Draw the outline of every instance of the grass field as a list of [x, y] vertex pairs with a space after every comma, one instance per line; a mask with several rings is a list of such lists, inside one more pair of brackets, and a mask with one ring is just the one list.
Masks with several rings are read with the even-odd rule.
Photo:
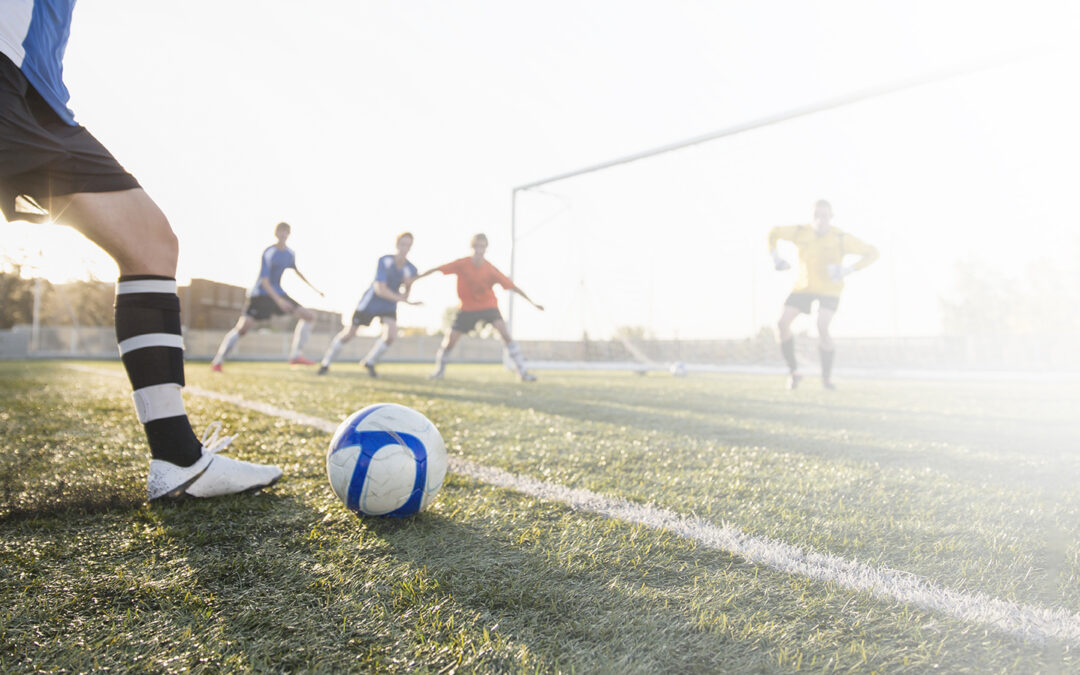
[[[1080, 672], [1080, 637], [1039, 638], [966, 617], [788, 571], [656, 528], [452, 473], [431, 510], [411, 519], [358, 519], [335, 501], [325, 478], [326, 431], [202, 396], [188, 396], [188, 410], [198, 427], [217, 419], [239, 435], [232, 456], [283, 465], [285, 479], [261, 494], [151, 506], [144, 502], [147, 454], [119, 363], [89, 364], [112, 375], [50, 363], [0, 363], [0, 648], [0, 671], [180, 670], [662, 672], [882, 671], [887, 672]], [[521, 384], [495, 367], [451, 365], [445, 382], [426, 381], [427, 366], [385, 365], [382, 379], [370, 380], [354, 365], [336, 366], [327, 377], [277, 364], [233, 364], [216, 377], [202, 363], [189, 366], [189, 385], [333, 421], [374, 401], [398, 402], [421, 410], [440, 427], [453, 458], [694, 518], [708, 526], [733, 526], [755, 541], [780, 543], [924, 581], [978, 602], [1003, 601], [1024, 608], [1055, 610], [1048, 623], [1080, 621], [1080, 384], [843, 381], [839, 392], [824, 392], [813, 382], [791, 393], [770, 377], [546, 372], [536, 384]]]

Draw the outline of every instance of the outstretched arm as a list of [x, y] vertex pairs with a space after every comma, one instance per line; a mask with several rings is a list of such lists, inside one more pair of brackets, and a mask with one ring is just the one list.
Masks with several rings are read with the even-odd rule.
[[313, 286], [299, 270], [298, 268], [294, 267], [293, 268], [299, 278], [313, 290], [321, 297], [325, 297], [324, 293], [319, 290]]
[[772, 257], [775, 269], [779, 271], [785, 270], [790, 268], [790, 264], [780, 256], [777, 246], [780, 239], [793, 241], [799, 226], [778, 226], [773, 228], [769, 231], [768, 238], [768, 243], [770, 255]]
[[860, 255], [859, 259], [850, 265], [838, 265], [830, 266], [829, 272], [831, 277], [838, 281], [854, 272], [866, 268], [880, 257], [877, 248], [849, 234], [845, 234], [843, 241], [843, 255]]
[[374, 293], [381, 298], [395, 302], [403, 302], [407, 304], [417, 305], [422, 303], [416, 301], [412, 301], [408, 298], [411, 281], [406, 281], [406, 293], [399, 293], [393, 290], [384, 282], [377, 280], [374, 284]]
[[544, 307], [538, 304], [529, 297], [519, 286], [513, 285], [510, 290], [516, 293], [522, 297], [540, 311], [544, 311]]

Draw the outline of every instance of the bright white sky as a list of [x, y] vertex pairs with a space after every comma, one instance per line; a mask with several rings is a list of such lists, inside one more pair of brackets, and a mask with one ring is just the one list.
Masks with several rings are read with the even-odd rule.
[[[547, 176], [883, 83], [1010, 55], [1027, 55], [1012, 65], [846, 112], [734, 138], [715, 176], [697, 176], [700, 192], [744, 178], [713, 220], [701, 215], [719, 203], [702, 199], [695, 216], [685, 212], [686, 190], [630, 213], [648, 210], [651, 220], [638, 222], [624, 212], [596, 216], [587, 243], [623, 269], [648, 269], [658, 252], [692, 251], [693, 269], [745, 269], [740, 280], [700, 274], [675, 297], [648, 300], [649, 310], [632, 323], [656, 322], [658, 333], [740, 335], [773, 317], [792, 279], [770, 272], [763, 241], [769, 225], [807, 222], [813, 199], [828, 197], [837, 209], [837, 224], [882, 248], [882, 261], [851, 281], [838, 334], [932, 333], [937, 329], [936, 295], [947, 291], [951, 261], [969, 254], [1017, 267], [1042, 255], [1072, 261], [1078, 249], [1076, 207], [1065, 202], [1080, 184], [1076, 39], [1080, 14], [1069, 2], [628, 2], [624, 0], [517, 2], [194, 0], [178, 3], [116, 0], [78, 4], [65, 65], [75, 116], [104, 142], [164, 209], [181, 239], [180, 281], [197, 276], [250, 287], [276, 221], [290, 221], [300, 270], [328, 295], [321, 301], [287, 273], [286, 289], [304, 303], [349, 314], [398, 231], [416, 233], [412, 259], [421, 269], [467, 254], [467, 240], [475, 230], [489, 233], [491, 260], [509, 272], [510, 187]], [[3, 254], [34, 263], [51, 279], [116, 275], [108, 259], [62, 227], [5, 226]], [[554, 281], [563, 259], [547, 266], [524, 261], [516, 281], [551, 311], [519, 310], [520, 338], [580, 333], [581, 303]], [[401, 309], [402, 324], [434, 326], [454, 298], [452, 281], [437, 276], [415, 287], [425, 307]], [[644, 172], [606, 175], [595, 184], [626, 178], [622, 194], [639, 194], [659, 178]], [[674, 314], [711, 316], [680, 328], [661, 316], [666, 303]], [[522, 227], [544, 218], [544, 205], [522, 203]], [[596, 251], [575, 252], [575, 237], [565, 236], [568, 258], [595, 260]], [[884, 303], [898, 274], [905, 291], [897, 302]], [[550, 186], [551, 192], [578, 190], [582, 184]], [[657, 217], [681, 224], [656, 228]]]

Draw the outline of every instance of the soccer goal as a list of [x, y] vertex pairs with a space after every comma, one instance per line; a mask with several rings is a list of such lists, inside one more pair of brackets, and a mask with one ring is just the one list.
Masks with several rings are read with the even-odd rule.
[[[1030, 59], [939, 73], [811, 103], [699, 136], [521, 185], [512, 190], [512, 273], [548, 310], [541, 314], [510, 299], [510, 322], [538, 366], [654, 369], [776, 369], [780, 364], [772, 330], [796, 273], [774, 271], [765, 239], [772, 226], [808, 224], [815, 200], [829, 199], [835, 210], [834, 225], [877, 247], [882, 255], [875, 264], [849, 278], [832, 332], [845, 351], [845, 366], [898, 369], [974, 366], [972, 347], [991, 338], [950, 320], [956, 306], [975, 301], [957, 269], [967, 261], [1004, 271], [1002, 278], [1023, 285], [1023, 270], [1051, 251], [1068, 209], [1055, 187], [1077, 170], [1056, 157], [1076, 101], [1054, 93], [1045, 62]], [[812, 319], [796, 322], [796, 333], [812, 338], [817, 330]], [[998, 353], [1000, 363], [1010, 347], [999, 344], [981, 354]], [[780, 253], [794, 264], [795, 249], [781, 243]], [[1024, 236], [1010, 236], [1024, 222]], [[998, 342], [1016, 337], [996, 333]]]

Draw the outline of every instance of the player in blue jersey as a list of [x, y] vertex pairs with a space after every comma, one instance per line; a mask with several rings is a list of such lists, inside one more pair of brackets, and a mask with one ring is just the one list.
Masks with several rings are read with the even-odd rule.
[[225, 335], [217, 353], [211, 364], [211, 370], [222, 373], [224, 362], [242, 336], [247, 333], [255, 321], [265, 320], [277, 315], [293, 315], [299, 319], [294, 331], [289, 363], [295, 365], [312, 365], [316, 363], [303, 356], [302, 350], [311, 332], [315, 316], [311, 310], [303, 307], [287, 295], [281, 285], [281, 279], [286, 269], [292, 269], [300, 279], [321, 296], [321, 292], [312, 285], [296, 267], [294, 251], [285, 245], [291, 231], [289, 223], [281, 222], [275, 226], [276, 243], [263, 250], [259, 275], [254, 286], [248, 293], [248, 298], [237, 324]]
[[397, 237], [396, 246], [397, 252], [379, 257], [374, 280], [361, 299], [353, 315], [351, 325], [342, 329], [334, 338], [322, 360], [318, 374], [325, 374], [343, 345], [352, 339], [360, 326], [369, 326], [374, 318], [379, 318], [383, 331], [382, 335], [363, 359], [362, 363], [371, 377], [377, 377], [375, 366], [397, 336], [397, 303], [401, 302], [416, 305], [421, 303], [408, 300], [411, 284], [417, 278], [418, 270], [406, 257], [414, 241], [412, 233], [404, 232]]
[[183, 403], [184, 365], [179, 301], [175, 279], [179, 242], [164, 214], [140, 186], [99, 141], [75, 121], [62, 75], [62, 61], [70, 31], [75, 0], [3, 0], [0, 4], [0, 209], [7, 220], [52, 221], [75, 228], [106, 251], [118, 265], [120, 276], [116, 286], [115, 325], [120, 356], [132, 387], [137, 417], [144, 427], [151, 455], [147, 484], [148, 499], [216, 496], [258, 489], [274, 483], [283, 474], [278, 467], [239, 461], [219, 454], [234, 438], [218, 438], [220, 423], [214, 422], [200, 440], [192, 428]]

